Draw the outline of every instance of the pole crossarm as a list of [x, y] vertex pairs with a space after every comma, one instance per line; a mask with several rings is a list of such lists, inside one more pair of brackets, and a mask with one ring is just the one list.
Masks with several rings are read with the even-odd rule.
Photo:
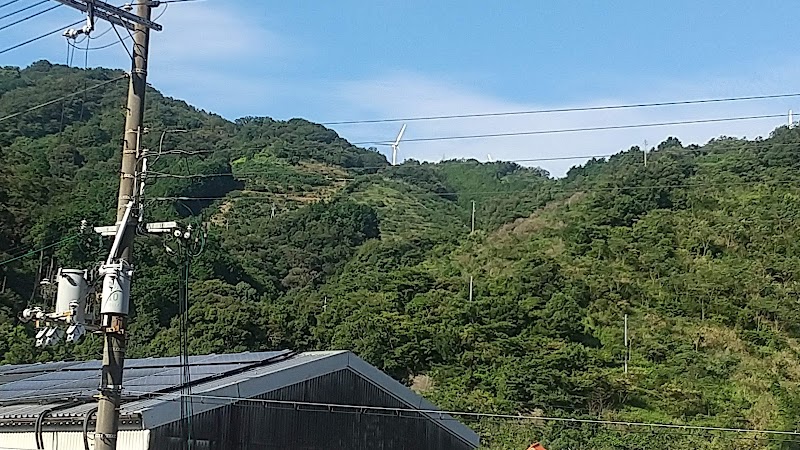
[[87, 14], [91, 9], [94, 16], [116, 25], [122, 26], [132, 31], [137, 24], [156, 31], [162, 31], [162, 26], [150, 20], [99, 0], [55, 0], [61, 3], [79, 10]]

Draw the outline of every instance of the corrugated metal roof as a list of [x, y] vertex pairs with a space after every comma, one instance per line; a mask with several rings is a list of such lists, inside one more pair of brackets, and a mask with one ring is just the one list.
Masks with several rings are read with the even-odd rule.
[[[21, 401], [26, 402], [35, 397], [39, 402], [43, 399], [88, 398], [96, 394], [101, 374], [101, 361], [87, 361], [85, 362], [59, 362], [10, 366], [0, 366], [0, 404]], [[133, 359], [125, 362], [126, 367], [123, 384], [137, 391], [151, 393], [179, 388], [182, 384], [182, 369], [179, 358], [175, 357], [159, 358]], [[196, 383], [205, 379], [213, 379], [289, 355], [291, 351], [285, 351], [195, 356], [189, 358], [191, 379]]]
[[[190, 359], [193, 383], [191, 390], [194, 395], [209, 396], [191, 398], [191, 409], [194, 415], [258, 396], [344, 369], [351, 370], [383, 391], [412, 408], [435, 411], [434, 406], [398, 382], [348, 351], [307, 352], [293, 355], [289, 351], [198, 356]], [[96, 391], [85, 387], [84, 380], [91, 380], [96, 385], [99, 376], [96, 367], [99, 362], [20, 366], [0, 371], [0, 421], [35, 417], [55, 405], [62, 408], [52, 413], [52, 417], [82, 417], [95, 406], [94, 402], [70, 406], [66, 399], [87, 392], [92, 396]], [[150, 429], [181, 420], [180, 396], [168, 394], [185, 389], [180, 382], [176, 358], [149, 358], [126, 361], [124, 395], [147, 397], [122, 403], [121, 412], [122, 417], [140, 418], [143, 429]], [[454, 419], [442, 420], [441, 414], [436, 414], [436, 422], [463, 441], [477, 445], [478, 437], [474, 432]], [[31, 379], [11, 380], [4, 376], [20, 370], [31, 375]], [[2, 401], [2, 392], [23, 404], [10, 404]], [[55, 396], [44, 400], [34, 398], [34, 393]], [[72, 396], [69, 391], [69, 377], [74, 375]], [[36, 381], [50, 380], [51, 386], [43, 387]]]

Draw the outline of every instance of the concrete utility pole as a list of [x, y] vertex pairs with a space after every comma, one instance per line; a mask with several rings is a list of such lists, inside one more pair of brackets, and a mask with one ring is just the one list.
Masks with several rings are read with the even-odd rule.
[[624, 343], [625, 347], [624, 368], [624, 373], [627, 374], [628, 372], [629, 349], [628, 330], [628, 316], [629, 315], [625, 314], [624, 319]]
[[472, 201], [472, 205], [471, 224], [471, 234], [475, 232], [475, 218], [476, 206], [475, 201]]
[[647, 155], [648, 151], [647, 146], [647, 140], [644, 140], [643, 147], [644, 161], [644, 165], [646, 168], [647, 164]]
[[[138, 162], [143, 125], [149, 43], [149, 27], [137, 23], [133, 33], [133, 58], [128, 97], [117, 211], [118, 232], [123, 233], [118, 259], [123, 265], [122, 269], [132, 272], [133, 264], [133, 242], [135, 234], [135, 223], [129, 219], [123, 223], [127, 205], [135, 200]], [[127, 309], [116, 314], [109, 314], [103, 316], [104, 334], [103, 365], [97, 416], [95, 443], [96, 450], [116, 450], [120, 403], [123, 379], [123, 371], [127, 337], [125, 331], [127, 316]], [[137, 15], [147, 20], [151, 18], [151, 4], [147, 1], [142, 1], [137, 7]]]
[[123, 370], [127, 336], [125, 330], [129, 306], [130, 284], [133, 273], [133, 243], [137, 221], [132, 218], [139, 214], [133, 210], [137, 200], [137, 172], [140, 155], [149, 44], [149, 33], [151, 29], [160, 31], [163, 27], [151, 21], [151, 8], [159, 3], [146, 0], [135, 1], [136, 9], [135, 14], [99, 0], [56, 0], [87, 14], [87, 24], [80, 30], [68, 30], [63, 34], [68, 38], [74, 38], [81, 34], [89, 35], [95, 28], [95, 19], [99, 18], [127, 29], [133, 34], [132, 68], [130, 78], [117, 210], [117, 225], [114, 230], [115, 240], [111, 253], [100, 271], [104, 278], [101, 305], [101, 328], [104, 338], [102, 376], [99, 389], [95, 449], [100, 450], [116, 450], [120, 401], [122, 392]]

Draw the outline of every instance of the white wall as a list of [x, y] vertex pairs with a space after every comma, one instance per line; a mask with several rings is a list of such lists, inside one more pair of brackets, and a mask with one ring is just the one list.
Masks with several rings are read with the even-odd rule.
[[[43, 432], [45, 450], [84, 450], [83, 432]], [[35, 433], [31, 432], [12, 433], [3, 431], [0, 435], [0, 450], [36, 450], [36, 445]], [[148, 450], [149, 440], [149, 430], [138, 430], [134, 431], [120, 431], [118, 439], [118, 450]], [[92, 431], [89, 435], [90, 448], [94, 448]]]

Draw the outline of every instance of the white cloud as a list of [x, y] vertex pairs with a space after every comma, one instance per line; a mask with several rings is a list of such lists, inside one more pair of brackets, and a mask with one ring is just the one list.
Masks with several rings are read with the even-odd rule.
[[232, 5], [227, 5], [223, 2], [199, 2], [183, 4], [171, 10], [167, 10], [160, 21], [164, 27], [163, 32], [153, 34], [153, 62], [157, 64], [196, 65], [219, 67], [233, 63], [239, 65], [249, 59], [261, 62], [273, 62], [291, 55], [296, 55], [299, 50], [297, 46], [255, 22]]
[[[776, 119], [670, 126], [647, 128], [432, 142], [406, 142], [400, 146], [400, 159], [409, 158], [432, 161], [462, 157], [486, 160], [489, 153], [496, 160], [544, 158], [615, 153], [647, 140], [649, 145], [656, 145], [669, 136], [677, 136], [685, 145], [692, 143], [702, 144], [719, 135], [746, 137], [767, 136], [775, 127], [784, 124], [787, 119]], [[428, 78], [412, 73], [398, 73], [374, 79], [347, 83], [340, 86], [337, 97], [346, 107], [341, 109], [357, 118], [406, 117], [512, 111], [635, 103], [643, 101], [675, 100], [709, 97], [722, 91], [719, 85], [710, 84], [704, 89], [698, 84], [690, 88], [673, 86], [669, 89], [654, 86], [649, 98], [615, 98], [595, 99], [578, 104], [533, 104], [516, 102], [483, 94], [474, 89]], [[564, 129], [733, 117], [784, 113], [798, 100], [786, 99], [616, 110], [409, 122], [406, 139], [418, 138]], [[340, 125], [335, 127], [343, 136], [354, 142], [393, 140], [400, 127], [400, 123], [367, 125]], [[535, 163], [557, 176], [563, 175], [571, 166], [583, 163], [585, 158], [572, 161], [554, 161]], [[741, 89], [743, 83], [727, 82], [739, 85], [738, 96], [755, 88]]]
[[269, 94], [285, 83], [272, 79], [264, 74], [266, 67], [279, 69], [295, 62], [305, 54], [305, 48], [273, 32], [239, 9], [233, 3], [209, 2], [186, 3], [166, 11], [161, 21], [165, 31], [151, 35], [150, 81], [167, 95], [179, 97], [199, 107], [232, 118], [242, 115], [241, 111], [251, 109], [256, 105], [269, 110]]
[[[308, 49], [296, 42], [270, 30], [259, 15], [258, 5], [224, 1], [202, 1], [163, 5], [153, 10], [153, 18], [164, 27], [162, 32], [151, 32], [151, 46], [148, 81], [166, 95], [183, 99], [197, 107], [216, 112], [231, 118], [239, 117], [243, 111], [259, 111], [264, 114], [274, 109], [275, 93], [288, 84], [270, 73], [280, 74], [285, 68], [299, 63], [308, 54]], [[24, 66], [39, 58], [62, 64], [66, 62], [64, 37], [58, 33], [2, 56], [2, 63]], [[25, 22], [8, 30], [8, 42], [15, 43], [79, 20], [85, 16], [71, 8], [63, 7], [34, 20]], [[130, 60], [125, 50], [118, 44], [105, 49], [89, 52], [87, 64], [91, 67], [110, 67], [129, 70]], [[96, 39], [89, 43], [90, 47], [101, 47], [119, 40], [106, 23], [102, 22], [97, 25]], [[76, 49], [73, 65], [83, 67], [84, 54]], [[125, 30], [119, 30], [129, 48], [130, 40]]]

